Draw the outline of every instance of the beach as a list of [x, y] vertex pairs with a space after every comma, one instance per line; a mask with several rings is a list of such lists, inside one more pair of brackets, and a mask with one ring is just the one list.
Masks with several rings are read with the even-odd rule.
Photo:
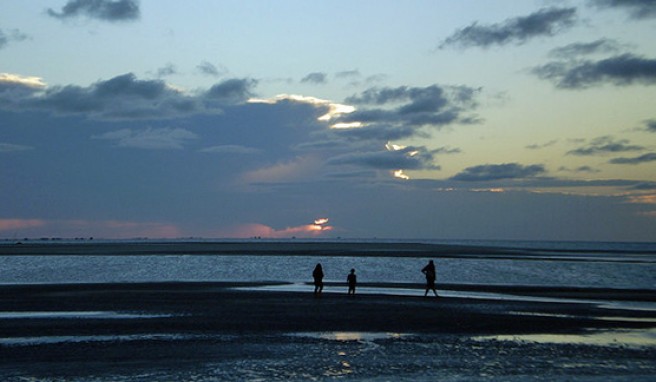
[[[205, 370], [197, 380], [249, 380], [248, 376], [232, 369], [233, 363], [259, 360], [249, 373], [268, 370], [272, 379], [332, 379], [322, 362], [339, 363], [339, 347], [356, 348], [375, 344], [382, 357], [396, 358], [383, 350], [394, 352], [420, 347], [441, 357], [421, 361], [427, 354], [408, 352], [400, 370], [379, 369], [380, 380], [430, 377], [437, 360], [445, 370], [459, 369], [456, 375], [484, 378], [477, 372], [484, 369], [500, 378], [514, 373], [526, 377], [552, 376], [564, 373], [575, 378], [603, 375], [620, 378], [645, 378], [656, 375], [656, 347], [652, 346], [604, 346], [580, 344], [545, 344], [522, 341], [501, 342], [496, 336], [550, 335], [575, 338], [593, 333], [612, 333], [616, 331], [648, 331], [656, 328], [656, 311], [610, 310], [593, 304], [423, 297], [421, 288], [415, 296], [364, 295], [348, 296], [344, 293], [325, 293], [320, 297], [313, 296], [310, 284], [306, 293], [257, 291], [258, 283], [122, 283], [113, 284], [25, 285], [0, 287], [0, 304], [3, 311], [0, 321], [0, 375], [5, 380], [21, 380], [25, 376], [43, 380], [139, 380], [138, 375], [150, 375], [155, 381]], [[293, 377], [281, 363], [296, 361], [310, 369], [313, 362], [317, 372]], [[565, 370], [558, 363], [575, 364], [577, 359], [586, 365], [607, 365], [596, 371], [587, 366]], [[490, 371], [485, 360], [496, 359], [497, 367]], [[205, 368], [230, 374], [217, 377]], [[325, 357], [313, 353], [326, 347]], [[347, 375], [356, 379], [355, 368]], [[598, 300], [600, 294], [586, 296]]]
[[[342, 380], [365, 381], [610, 380], [651, 381], [656, 375], [656, 301], [653, 250], [642, 245], [555, 245], [546, 247], [372, 242], [84, 242], [33, 241], [0, 244], [0, 379], [4, 381], [303, 381]], [[425, 296], [420, 269], [428, 259], [437, 260], [439, 297]], [[323, 295], [314, 296], [309, 274], [316, 262], [322, 262], [327, 273]], [[353, 265], [359, 273], [356, 296], [347, 296], [346, 273]]]

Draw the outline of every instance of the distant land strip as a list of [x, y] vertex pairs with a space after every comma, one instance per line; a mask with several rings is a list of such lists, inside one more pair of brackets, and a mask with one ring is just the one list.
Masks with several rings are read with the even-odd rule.
[[[137, 242], [124, 241], [108, 242], [85, 241], [81, 242], [27, 242], [9, 243], [0, 245], [0, 256], [20, 255], [25, 256], [72, 255], [105, 256], [146, 255], [248, 255], [271, 256], [360, 257], [456, 258], [538, 260], [623, 262], [656, 263], [656, 254], [629, 250], [623, 251], [604, 251], [598, 254], [592, 251], [497, 247], [403, 242], [358, 242], [266, 241], [232, 242], [227, 241], [189, 242], [180, 241], [170, 242], [159, 241]], [[620, 255], [632, 255], [626, 257]]]

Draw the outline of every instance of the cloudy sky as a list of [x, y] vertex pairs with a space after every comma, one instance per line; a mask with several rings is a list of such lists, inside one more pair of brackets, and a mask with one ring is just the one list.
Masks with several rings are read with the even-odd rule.
[[291, 1], [54, 0], [0, 1], [0, 238], [46, 237], [149, 238], [206, 237], [390, 238], [654, 241], [656, 231], [656, 0], [588, 0], [338, 1], [323, 2]]

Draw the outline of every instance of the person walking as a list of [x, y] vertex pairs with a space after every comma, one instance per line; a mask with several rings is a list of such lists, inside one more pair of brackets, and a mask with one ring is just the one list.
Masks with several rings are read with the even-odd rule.
[[354, 295], [355, 293], [356, 286], [357, 282], [357, 277], [355, 273], [355, 269], [351, 269], [351, 270], [347, 277], [348, 291], [348, 295]]
[[428, 264], [420, 271], [425, 274], [426, 280], [425, 298], [428, 294], [429, 290], [432, 290], [436, 297], [439, 297], [437, 293], [435, 284], [436, 276], [436, 271], [435, 266], [433, 260], [430, 260]]
[[323, 288], [323, 279], [324, 275], [321, 264], [319, 262], [314, 269], [313, 273], [312, 274], [314, 281], [314, 294], [315, 296], [319, 296], [322, 292]]

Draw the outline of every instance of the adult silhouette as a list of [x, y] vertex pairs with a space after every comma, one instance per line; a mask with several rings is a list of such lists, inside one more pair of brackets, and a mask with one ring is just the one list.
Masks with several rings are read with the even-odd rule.
[[350, 295], [354, 295], [357, 282], [357, 277], [355, 273], [355, 269], [351, 269], [351, 270], [347, 277], [348, 290], [348, 294]]
[[323, 287], [323, 279], [324, 275], [321, 264], [319, 262], [315, 267], [313, 272], [312, 274], [314, 281], [314, 287], [315, 285], [314, 292], [315, 296], [319, 295], [322, 293]]
[[425, 274], [426, 280], [425, 298], [428, 294], [429, 290], [432, 290], [436, 297], [438, 297], [435, 284], [436, 276], [436, 271], [435, 266], [433, 260], [430, 260], [428, 264], [420, 271]]

